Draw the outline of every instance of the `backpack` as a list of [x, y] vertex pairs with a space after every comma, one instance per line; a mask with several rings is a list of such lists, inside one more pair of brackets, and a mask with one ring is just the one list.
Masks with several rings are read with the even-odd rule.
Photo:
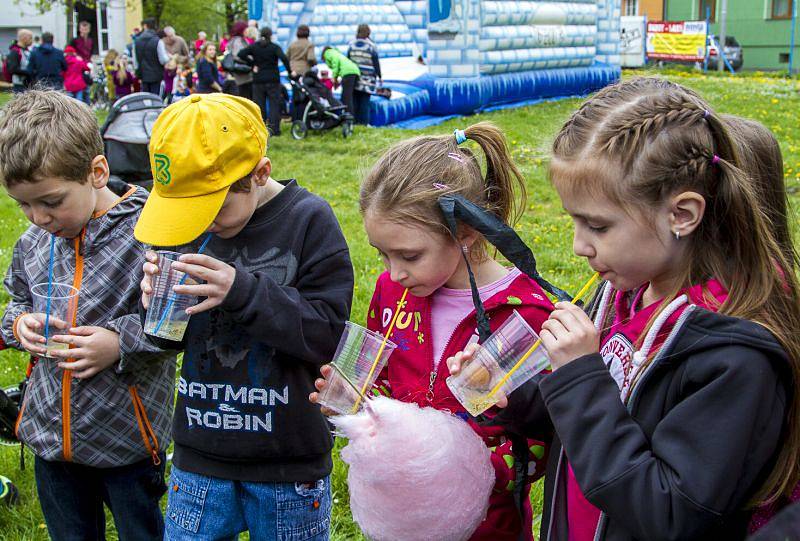
[[15, 51], [19, 56], [19, 62], [22, 63], [22, 56], [20, 47], [14, 41], [9, 48], [9, 53], [3, 56], [2, 67], [2, 76], [4, 81], [8, 83], [12, 83], [13, 79], [13, 74], [8, 66], [8, 60], [11, 53]]

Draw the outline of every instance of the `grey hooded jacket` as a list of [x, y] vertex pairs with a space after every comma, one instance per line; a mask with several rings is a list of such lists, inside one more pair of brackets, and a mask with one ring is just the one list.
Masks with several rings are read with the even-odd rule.
[[[145, 189], [121, 185], [119, 200], [107, 211], [90, 219], [80, 237], [75, 239], [55, 238], [53, 281], [74, 285], [79, 291], [75, 326], [103, 326], [120, 334], [121, 359], [115, 365], [85, 380], [71, 378], [71, 372], [60, 369], [53, 359], [44, 358], [35, 362], [17, 423], [17, 436], [41, 458], [54, 461], [70, 461], [96, 467], [113, 467], [129, 464], [150, 456], [157, 462], [159, 452], [169, 446], [176, 358], [174, 353], [165, 353], [144, 337], [138, 312], [144, 248], [133, 238], [133, 229], [147, 196]], [[40, 227], [32, 226], [17, 240], [4, 284], [11, 297], [2, 320], [2, 339], [11, 347], [21, 348], [15, 332], [17, 318], [32, 311], [31, 286], [48, 280], [50, 235]]]

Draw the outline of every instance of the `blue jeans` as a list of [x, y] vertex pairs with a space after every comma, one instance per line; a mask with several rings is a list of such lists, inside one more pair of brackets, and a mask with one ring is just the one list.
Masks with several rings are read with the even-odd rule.
[[86, 89], [75, 92], [67, 92], [68, 94], [69, 95], [79, 101], [84, 102], [85, 100], [85, 95]]
[[261, 483], [226, 480], [188, 472], [173, 466], [168, 485], [168, 498], [165, 521], [165, 541], [206, 540], [236, 540], [239, 533], [249, 530], [250, 538], [255, 541], [329, 540], [331, 504], [329, 476], [312, 483]]
[[67, 462], [49, 461], [35, 457], [35, 477], [38, 494], [50, 538], [54, 541], [92, 541], [105, 539], [105, 525], [104, 502], [110, 509], [121, 541], [153, 541], [162, 539], [164, 527], [159, 502], [165, 491], [164, 476], [165, 456], [161, 453], [161, 463], [158, 467], [148, 458], [134, 464], [112, 468], [98, 468]]

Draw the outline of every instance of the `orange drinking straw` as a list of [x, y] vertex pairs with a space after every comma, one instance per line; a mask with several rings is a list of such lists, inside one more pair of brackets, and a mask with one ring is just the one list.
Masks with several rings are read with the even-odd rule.
[[[541, 344], [541, 339], [538, 339], [524, 355], [519, 360], [512, 368], [494, 387], [486, 397], [491, 397], [502, 388], [502, 387], [508, 380], [536, 350]], [[599, 273], [596, 272], [570, 302], [574, 303], [581, 299], [596, 281], [599, 277]]]
[[375, 358], [370, 369], [369, 373], [356, 401], [352, 411], [354, 414], [358, 409], [362, 399], [370, 382], [384, 350], [389, 337], [391, 334], [407, 295], [409, 289], [405, 289], [402, 295], [392, 319]]

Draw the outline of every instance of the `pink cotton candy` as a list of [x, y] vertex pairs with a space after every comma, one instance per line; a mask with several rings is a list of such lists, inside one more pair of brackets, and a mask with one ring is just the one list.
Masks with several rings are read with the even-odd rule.
[[382, 397], [369, 401], [365, 410], [356, 415], [333, 417], [332, 421], [350, 441], [340, 454], [349, 467], [348, 480], [352, 515], [366, 536], [374, 541], [456, 541], [468, 539], [485, 517], [495, 478], [489, 451], [479, 436], [461, 419], [444, 412]]

